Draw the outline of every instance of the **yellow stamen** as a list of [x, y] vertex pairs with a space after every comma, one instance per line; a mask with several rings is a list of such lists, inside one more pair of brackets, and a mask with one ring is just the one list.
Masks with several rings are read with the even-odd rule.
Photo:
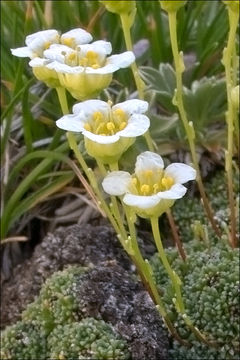
[[45, 42], [44, 47], [45, 50], [49, 48], [51, 44], [51, 42], [47, 41], [49, 42]]
[[76, 60], [76, 53], [70, 53], [68, 56], [68, 60], [72, 61], [75, 60]]
[[136, 186], [137, 184], [137, 178], [135, 177], [134, 176], [131, 180], [132, 184]]
[[119, 130], [123, 130], [125, 128], [127, 124], [126, 122], [122, 122], [119, 126]]
[[156, 182], [154, 185], [153, 183], [153, 191], [155, 195], [159, 190], [159, 186]]
[[74, 43], [74, 39], [72, 38], [64, 38], [63, 40], [62, 38], [62, 42], [61, 40], [62, 44], [63, 44], [70, 47], [73, 47]]
[[161, 181], [161, 183], [167, 190], [171, 188], [171, 187], [174, 183], [174, 181], [172, 177], [163, 177]]
[[151, 178], [153, 175], [153, 171], [151, 170], [147, 170], [145, 171], [145, 175], [147, 178]]
[[98, 126], [95, 132], [95, 134], [100, 134], [100, 130], [101, 132], [104, 131], [104, 128], [106, 124], [103, 122], [101, 122]]
[[150, 186], [146, 184], [143, 184], [140, 189], [141, 193], [144, 195], [148, 195], [150, 191]]
[[114, 131], [115, 129], [115, 124], [112, 122], [108, 122], [106, 125], [107, 129], [110, 131]]
[[93, 64], [92, 67], [93, 69], [97, 69], [100, 68], [100, 65], [96, 63], [97, 64]]
[[103, 119], [103, 114], [99, 111], [97, 111], [93, 113], [93, 120], [97, 122], [100, 121], [104, 120]]
[[84, 129], [91, 132], [92, 130], [91, 125], [89, 123], [85, 123], [84, 125]]
[[114, 114], [121, 117], [125, 116], [125, 112], [120, 108], [119, 108], [115, 110], [114, 109]]

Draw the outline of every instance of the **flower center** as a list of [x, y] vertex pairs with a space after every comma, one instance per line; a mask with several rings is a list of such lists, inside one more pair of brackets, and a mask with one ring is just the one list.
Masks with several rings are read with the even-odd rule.
[[139, 177], [135, 176], [132, 177], [131, 186], [131, 192], [137, 195], [148, 196], [150, 196], [162, 191], [165, 191], [170, 189], [174, 183], [174, 179], [172, 177], [168, 176], [164, 176], [163, 172], [161, 170], [159, 171], [154, 172], [151, 170], [144, 170]]
[[71, 37], [69, 38], [65, 38], [61, 39], [61, 42], [62, 44], [67, 46], [73, 48], [75, 44], [74, 39], [75, 38], [71, 38]]
[[122, 130], [126, 127], [127, 123], [127, 116], [125, 112], [121, 109], [117, 109], [113, 111], [112, 112], [112, 108], [106, 115], [104, 114], [99, 111], [94, 112], [91, 119], [90, 119], [88, 123], [85, 123], [84, 127], [86, 130], [91, 132], [97, 135], [109, 136], [113, 135]]
[[[103, 65], [99, 58], [99, 54], [91, 50], [87, 51], [87, 52], [84, 57], [81, 54], [81, 50], [79, 46], [78, 49], [65, 56], [65, 63], [70, 66], [75, 66], [92, 67], [93, 69], [97, 69], [101, 67]], [[63, 51], [62, 53], [64, 55], [65, 55]]]

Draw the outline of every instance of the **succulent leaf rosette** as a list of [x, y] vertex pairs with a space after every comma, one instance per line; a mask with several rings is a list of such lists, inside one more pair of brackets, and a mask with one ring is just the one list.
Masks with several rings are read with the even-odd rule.
[[123, 202], [130, 207], [140, 216], [146, 218], [154, 216], [154, 217], [158, 217], [174, 204], [175, 200], [183, 197], [188, 189], [182, 184], [190, 180], [194, 180], [196, 177], [196, 171], [190, 166], [180, 163], [172, 163], [164, 169], [164, 165], [162, 157], [154, 152], [146, 151], [138, 156], [135, 166], [135, 172], [132, 176], [128, 172], [122, 171], [114, 171], [108, 174], [103, 181], [102, 185], [105, 192], [114, 196], [123, 196]]
[[108, 86], [112, 80], [112, 73], [122, 68], [127, 67], [133, 63], [135, 59], [133, 52], [129, 51], [119, 54], [108, 56], [112, 51], [112, 47], [110, 42], [100, 40], [89, 44], [92, 40], [92, 36], [84, 30], [80, 29], [74, 29], [60, 36], [57, 30], [51, 30], [41, 31], [26, 37], [26, 47], [19, 48], [11, 50], [13, 55], [21, 57], [30, 57], [29, 65], [33, 68], [33, 72], [37, 79], [45, 82], [50, 87], [56, 87], [61, 86], [65, 88], [70, 92], [72, 96], [78, 100], [85, 100], [98, 95], [100, 91]]
[[73, 106], [73, 114], [66, 115], [59, 119], [56, 123], [58, 127], [64, 130], [75, 132], [81, 132], [84, 136], [85, 146], [88, 154], [106, 164], [116, 163], [121, 156], [134, 142], [136, 137], [144, 134], [148, 129], [150, 125], [150, 119], [144, 114], [148, 108], [148, 102], [136, 99], [132, 99], [112, 106], [111, 103], [98, 100], [88, 100], [77, 104]]

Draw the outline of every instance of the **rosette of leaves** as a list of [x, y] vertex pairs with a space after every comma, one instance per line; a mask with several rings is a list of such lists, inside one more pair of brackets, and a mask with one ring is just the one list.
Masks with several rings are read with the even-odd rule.
[[[204, 77], [199, 80], [190, 81], [188, 72], [185, 77], [184, 98], [184, 103], [188, 118], [188, 120], [193, 122], [196, 136], [197, 145], [213, 153], [223, 147], [226, 138], [225, 127], [226, 96], [225, 81], [214, 76], [210, 77]], [[183, 127], [173, 100], [176, 86], [175, 72], [170, 64], [161, 63], [158, 70], [151, 67], [141, 67], [141, 75], [147, 86], [147, 95], [150, 99], [155, 98], [157, 105], [149, 116], [151, 119], [151, 130], [153, 138], [159, 144], [161, 153], [169, 153], [179, 149], [186, 148], [187, 141]]]
[[210, 247], [206, 247], [203, 243], [192, 241], [185, 245], [185, 249], [187, 253], [187, 261], [183, 262], [180, 258], [176, 249], [167, 249], [166, 252], [172, 267], [182, 280], [182, 291], [187, 314], [191, 319], [194, 325], [199, 328], [202, 333], [204, 333], [208, 340], [216, 343], [216, 347], [210, 346], [198, 341], [193, 334], [185, 325], [184, 321], [176, 311], [173, 302], [174, 292], [164, 269], [161, 264], [157, 253], [151, 260], [155, 278], [158, 285], [164, 292], [163, 298], [166, 305], [169, 316], [175, 324], [177, 330], [181, 337], [188, 340], [192, 346], [190, 349], [182, 346], [178, 343], [174, 341], [170, 354], [172, 360], [181, 359], [192, 360], [209, 359], [214, 360], [237, 359], [239, 346], [239, 325], [238, 321], [239, 317], [238, 295], [239, 289], [239, 255], [237, 249], [233, 249], [224, 243], [218, 241]]
[[122, 359], [126, 360], [129, 359], [129, 355], [125, 341], [120, 338], [114, 331], [112, 327], [101, 320], [96, 320], [92, 318], [86, 318], [79, 322], [75, 322], [61, 326], [57, 326], [52, 332], [48, 338], [49, 358], [66, 359], [70, 360], [79, 359]]

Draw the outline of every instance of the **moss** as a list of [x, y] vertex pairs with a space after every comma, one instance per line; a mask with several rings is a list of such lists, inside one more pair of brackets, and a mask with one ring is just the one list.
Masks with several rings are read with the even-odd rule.
[[2, 334], [1, 339], [1, 359], [14, 360], [27, 360], [31, 359], [46, 360], [46, 347], [47, 349], [46, 339], [37, 328], [30, 323], [25, 323], [20, 321], [14, 325], [7, 327]]
[[129, 354], [127, 347], [127, 343], [117, 335], [112, 327], [103, 321], [90, 318], [82, 319], [78, 307], [76, 294], [77, 286], [77, 282], [86, 269], [74, 266], [62, 271], [57, 272], [50, 277], [43, 286], [37, 299], [29, 305], [22, 315], [22, 320], [15, 324], [6, 328], [1, 335], [1, 358], [15, 360], [58, 359], [62, 360], [67, 359], [129, 359]]
[[126, 360], [129, 358], [129, 354], [126, 348], [126, 344], [120, 337], [116, 335], [112, 327], [101, 320], [96, 320], [92, 318], [86, 318], [79, 322], [56, 327], [48, 338], [49, 354], [50, 358], [65, 359], [71, 360], [78, 359], [122, 359]]
[[237, 249], [233, 249], [221, 242], [213, 244], [210, 248], [206, 248], [204, 244], [196, 241], [192, 241], [185, 245], [188, 256], [185, 263], [180, 259], [175, 249], [167, 249], [166, 252], [172, 266], [183, 281], [182, 292], [187, 313], [192, 320], [193, 324], [199, 328], [207, 337], [208, 339], [218, 341], [219, 347], [215, 349], [197, 341], [193, 334], [187, 329], [183, 321], [176, 312], [172, 301], [173, 295], [173, 291], [167, 275], [161, 264], [157, 254], [152, 258], [151, 262], [156, 280], [159, 287], [164, 290], [164, 298], [169, 314], [181, 336], [189, 341], [192, 345], [191, 350], [181, 346], [173, 340], [173, 349], [171, 350], [172, 360], [182, 359], [191, 360], [204, 359], [221, 360], [237, 358], [237, 350], [239, 346], [239, 328], [238, 323], [239, 313], [238, 300], [239, 278], [239, 256]]

